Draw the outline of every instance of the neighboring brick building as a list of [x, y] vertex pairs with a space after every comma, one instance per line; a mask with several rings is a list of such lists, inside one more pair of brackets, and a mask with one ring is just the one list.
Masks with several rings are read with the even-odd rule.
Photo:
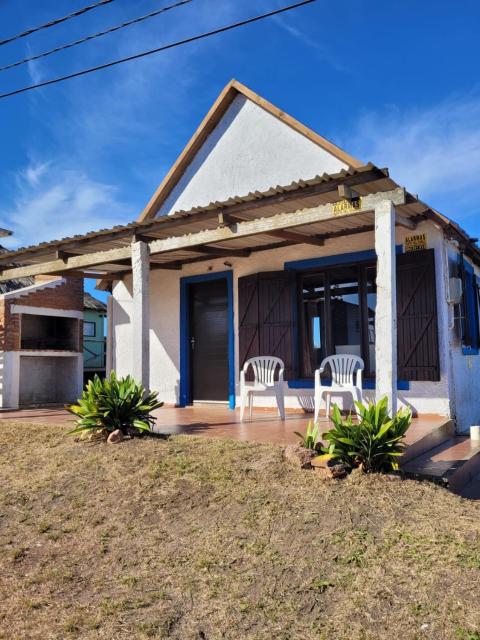
[[83, 380], [82, 330], [83, 314], [83, 280], [78, 278], [40, 277], [27, 278], [0, 283], [0, 408], [67, 402], [74, 400], [81, 391]]

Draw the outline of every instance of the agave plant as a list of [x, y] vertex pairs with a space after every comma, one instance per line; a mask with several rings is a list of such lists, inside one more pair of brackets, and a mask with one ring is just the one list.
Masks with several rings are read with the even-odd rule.
[[318, 423], [313, 423], [313, 421], [308, 421], [307, 428], [305, 434], [301, 434], [299, 431], [294, 433], [300, 438], [301, 442], [301, 446], [307, 449], [315, 450], [318, 441], [319, 433], [319, 428]]
[[75, 429], [69, 433], [74, 434], [91, 431], [102, 430], [109, 432], [119, 429], [125, 434], [131, 429], [141, 432], [149, 432], [154, 421], [151, 412], [162, 406], [163, 402], [158, 402], [156, 392], [147, 392], [145, 388], [131, 377], [118, 378], [113, 370], [108, 378], [102, 379], [96, 376], [88, 382], [80, 398], [76, 404], [69, 405], [65, 408], [77, 417]]
[[335, 426], [322, 436], [329, 444], [327, 451], [349, 466], [361, 466], [366, 472], [389, 471], [398, 467], [397, 461], [404, 449], [403, 439], [411, 423], [412, 416], [410, 409], [403, 409], [390, 418], [388, 411], [388, 401], [386, 397], [375, 403], [370, 402], [368, 406], [356, 401], [360, 421], [354, 422], [351, 416], [342, 419], [338, 406], [334, 406], [331, 420]]

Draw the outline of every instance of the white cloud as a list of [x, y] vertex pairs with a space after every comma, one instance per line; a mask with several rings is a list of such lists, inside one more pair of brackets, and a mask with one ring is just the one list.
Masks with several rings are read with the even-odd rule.
[[436, 207], [460, 221], [478, 210], [476, 198], [472, 198], [472, 191], [477, 192], [480, 185], [480, 95], [472, 95], [465, 97], [453, 97], [439, 104], [430, 107], [403, 110], [398, 107], [391, 107], [386, 110], [364, 114], [358, 121], [346, 146], [353, 153], [365, 161], [371, 161], [380, 166], [387, 166], [393, 178]]
[[283, 17], [277, 15], [272, 18], [272, 21], [279, 27], [291, 36], [310, 48], [316, 51], [317, 55], [325, 62], [337, 71], [345, 73], [349, 72], [347, 68], [343, 66], [335, 56], [331, 54], [329, 50], [321, 40], [321, 36], [314, 37], [294, 25], [290, 19], [285, 20]]
[[48, 169], [50, 163], [44, 162], [45, 163], [31, 164], [24, 170], [20, 172], [18, 176], [20, 187], [23, 179], [30, 187], [34, 187], [38, 185], [42, 176], [44, 176]]
[[60, 166], [53, 163], [45, 163], [38, 165], [30, 165], [16, 175], [17, 195], [11, 209], [6, 211], [7, 225], [15, 234], [2, 243], [9, 247], [26, 246], [48, 240], [56, 239], [105, 227], [129, 221], [134, 217], [134, 211], [118, 199], [118, 192], [115, 186], [97, 181], [81, 171]]

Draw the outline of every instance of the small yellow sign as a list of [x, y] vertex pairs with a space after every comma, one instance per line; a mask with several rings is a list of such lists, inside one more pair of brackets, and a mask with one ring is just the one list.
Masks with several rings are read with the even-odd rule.
[[406, 236], [404, 244], [405, 252], [419, 251], [427, 249], [427, 239], [426, 234], [417, 234], [419, 235]]
[[333, 203], [333, 215], [339, 215], [353, 213], [358, 210], [362, 209], [362, 199], [363, 198], [359, 197], [352, 200], [344, 199], [338, 202]]

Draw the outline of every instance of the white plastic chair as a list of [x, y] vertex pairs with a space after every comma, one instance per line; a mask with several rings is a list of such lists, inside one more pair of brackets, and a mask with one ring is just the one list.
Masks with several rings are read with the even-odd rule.
[[[240, 420], [243, 420], [244, 413], [247, 403], [249, 406], [249, 413], [252, 418], [253, 399], [254, 394], [269, 394], [273, 391], [275, 393], [279, 414], [282, 420], [285, 420], [284, 399], [284, 363], [280, 358], [264, 356], [254, 357], [246, 361], [240, 375]], [[254, 382], [246, 381], [246, 374], [250, 366], [252, 367], [254, 376]], [[275, 378], [277, 370], [279, 368], [277, 381]]]
[[[327, 395], [326, 404], [326, 415], [329, 416], [331, 395], [341, 393], [351, 393], [353, 400], [362, 401], [362, 372], [364, 369], [364, 364], [363, 359], [355, 355], [343, 354], [330, 356], [324, 359], [319, 369], [315, 370], [315, 403], [314, 422], [318, 420], [321, 405], [324, 395]], [[331, 386], [322, 385], [321, 376], [327, 366], [330, 368], [332, 382]], [[358, 414], [358, 409], [355, 408]]]

